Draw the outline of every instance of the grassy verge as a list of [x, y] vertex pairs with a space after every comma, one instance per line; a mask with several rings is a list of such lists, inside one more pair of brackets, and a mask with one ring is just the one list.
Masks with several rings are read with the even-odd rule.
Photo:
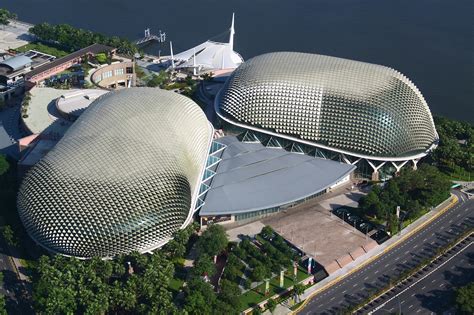
[[33, 42], [35, 43], [29, 43], [15, 49], [18, 52], [25, 52], [29, 50], [34, 50], [47, 54], [52, 55], [58, 58], [68, 55], [70, 53], [52, 46], [43, 44], [38, 42]]
[[462, 181], [474, 181], [474, 172], [470, 172], [461, 167], [457, 166], [455, 166], [452, 168], [446, 169], [448, 168], [441, 169], [443, 172], [449, 176], [451, 180]]
[[290, 310], [294, 311], [298, 309], [304, 302], [303, 300], [302, 302], [300, 302], [290, 307]]

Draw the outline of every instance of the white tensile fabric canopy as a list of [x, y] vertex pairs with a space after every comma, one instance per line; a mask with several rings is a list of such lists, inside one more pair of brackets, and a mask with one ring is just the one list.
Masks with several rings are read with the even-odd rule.
[[183, 63], [177, 65], [177, 68], [187, 68], [198, 67], [204, 70], [236, 68], [243, 62], [243, 59], [237, 52], [233, 51], [230, 43], [222, 43], [210, 41], [207, 41], [193, 48], [187, 50], [174, 56], [174, 60], [179, 61], [183, 61]]

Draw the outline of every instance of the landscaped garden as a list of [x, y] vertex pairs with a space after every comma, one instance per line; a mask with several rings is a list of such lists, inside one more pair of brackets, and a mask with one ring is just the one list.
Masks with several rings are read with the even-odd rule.
[[40, 52], [54, 56], [58, 58], [63, 57], [69, 54], [70, 52], [65, 51], [54, 46], [45, 44], [38, 42], [33, 42], [22, 46], [15, 49], [17, 52], [26, 52], [30, 50], [34, 50]]

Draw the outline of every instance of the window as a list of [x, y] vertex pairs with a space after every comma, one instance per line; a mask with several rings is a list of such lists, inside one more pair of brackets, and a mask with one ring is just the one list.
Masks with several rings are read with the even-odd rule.
[[112, 71], [110, 70], [111, 71], [106, 71], [103, 73], [102, 74], [102, 79], [106, 79], [112, 77]]

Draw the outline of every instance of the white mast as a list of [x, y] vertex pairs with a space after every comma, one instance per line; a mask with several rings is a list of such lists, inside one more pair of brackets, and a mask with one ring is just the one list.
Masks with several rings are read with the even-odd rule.
[[194, 47], [193, 50], [193, 73], [196, 77], [196, 52]]
[[234, 14], [236, 13], [233, 13], [232, 16], [232, 21], [230, 29], [230, 34], [229, 43], [231, 50], [232, 51], [233, 51], [234, 37], [235, 32], [234, 25]]
[[173, 50], [172, 41], [170, 41], [170, 50], [171, 56], [172, 68], [175, 69], [174, 57]]

